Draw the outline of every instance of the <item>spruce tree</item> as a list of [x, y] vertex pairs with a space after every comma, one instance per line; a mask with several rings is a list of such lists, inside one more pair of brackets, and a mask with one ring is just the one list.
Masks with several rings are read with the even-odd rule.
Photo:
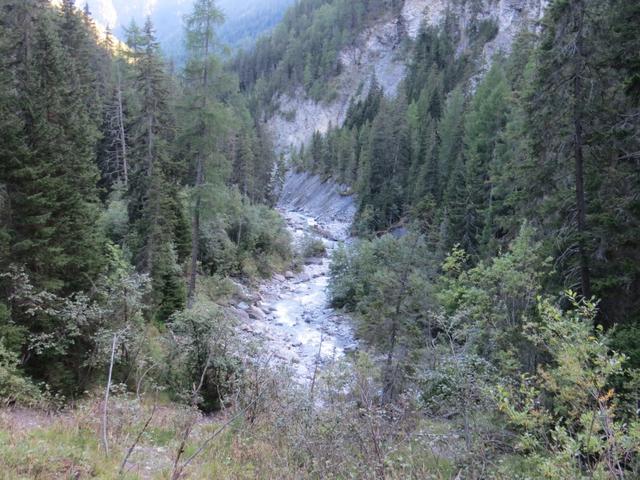
[[177, 180], [181, 178], [182, 170], [180, 163], [173, 158], [170, 146], [175, 138], [175, 124], [169, 102], [169, 85], [152, 24], [149, 18], [143, 30], [139, 55], [136, 65], [135, 89], [139, 97], [140, 104], [132, 119], [131, 179], [129, 187], [129, 215], [136, 232], [134, 246], [138, 271], [150, 274], [152, 280], [154, 310], [159, 319], [165, 320], [168, 314], [181, 308], [184, 304], [184, 290], [179, 269], [175, 263], [179, 256], [175, 255], [177, 231], [183, 224], [179, 217], [183, 210], [175, 203], [179, 201]]
[[[589, 195], [586, 189], [586, 177], [591, 169], [587, 139], [590, 134], [588, 127], [592, 119], [594, 102], [599, 84], [595, 82], [594, 87], [588, 87], [589, 75], [593, 75], [593, 36], [589, 31], [595, 27], [596, 3], [591, 0], [571, 0], [566, 2], [554, 2], [545, 14], [545, 29], [540, 48], [540, 64], [531, 105], [532, 127], [535, 133], [534, 153], [541, 160], [539, 170], [549, 209], [560, 213], [564, 218], [555, 220], [555, 227], [569, 227], [575, 232], [564, 240], [563, 248], [576, 252], [571, 255], [559, 254], [571, 261], [562, 267], [566, 275], [573, 275], [576, 264], [581, 294], [590, 299], [592, 292], [590, 259], [593, 239], [588, 224]], [[569, 203], [567, 195], [573, 195], [573, 201]]]
[[465, 168], [465, 183], [467, 190], [464, 239], [464, 247], [470, 254], [479, 254], [482, 247], [483, 232], [487, 229], [492, 230], [491, 206], [493, 193], [493, 187], [490, 182], [490, 172], [497, 140], [506, 120], [508, 88], [502, 67], [497, 61], [484, 78], [471, 102], [470, 109], [465, 118], [464, 148]]
[[452, 173], [454, 166], [463, 145], [463, 132], [464, 104], [465, 100], [462, 88], [459, 87], [452, 91], [446, 102], [443, 114], [437, 128], [440, 141], [437, 153], [437, 157], [439, 177], [438, 182], [444, 195], [445, 190]]
[[[2, 218], [4, 224], [0, 228], [0, 265], [4, 273], [11, 271], [11, 285], [0, 285], [5, 291], [15, 293], [16, 281], [29, 285], [35, 296], [41, 295], [52, 303], [34, 311], [29, 303], [12, 298], [9, 311], [0, 304], [0, 318], [10, 314], [10, 322], [0, 328], [13, 347], [21, 350], [23, 365], [29, 373], [48, 382], [55, 389], [75, 390], [81, 383], [81, 368], [87, 346], [84, 338], [69, 340], [63, 347], [57, 342], [69, 332], [64, 315], [55, 310], [57, 299], [90, 290], [106, 262], [104, 239], [97, 223], [100, 207], [97, 191], [98, 172], [95, 163], [96, 136], [87, 106], [76, 92], [74, 61], [61, 44], [56, 12], [41, 2], [20, 2], [4, 5], [1, 29], [3, 61], [7, 61], [0, 76], [0, 108], [4, 124], [0, 152], [0, 196], [10, 210], [11, 216]], [[33, 350], [34, 339], [44, 339], [43, 348]], [[49, 348], [52, 343], [60, 348]]]
[[102, 264], [100, 235], [96, 225], [98, 202], [96, 186], [98, 177], [94, 161], [96, 133], [92, 126], [86, 106], [75, 93], [75, 80], [73, 76], [73, 62], [64, 52], [49, 12], [33, 10], [27, 25], [19, 26], [34, 31], [34, 37], [23, 39], [30, 44], [16, 44], [17, 101], [21, 109], [23, 154], [10, 156], [5, 173], [15, 215], [13, 253], [15, 263], [25, 263], [41, 286], [57, 290], [70, 291], [87, 287], [87, 279], [98, 272]]
[[393, 102], [383, 101], [380, 111], [372, 123], [366, 153], [363, 158], [369, 165], [361, 167], [361, 179], [359, 191], [362, 205], [371, 207], [373, 211], [373, 224], [369, 226], [374, 230], [382, 230], [388, 228], [400, 218], [404, 207], [404, 186], [406, 185], [410, 158], [410, 143], [409, 132], [405, 112], [407, 107], [402, 96]]

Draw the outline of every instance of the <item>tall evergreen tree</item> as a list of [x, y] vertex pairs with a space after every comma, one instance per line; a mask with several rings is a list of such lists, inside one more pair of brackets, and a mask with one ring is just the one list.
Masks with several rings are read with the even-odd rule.
[[193, 159], [194, 191], [191, 236], [191, 255], [188, 286], [188, 300], [189, 306], [193, 305], [196, 292], [197, 271], [199, 255], [200, 227], [203, 201], [202, 190], [206, 181], [211, 185], [221, 185], [224, 181], [223, 172], [213, 165], [221, 121], [222, 110], [216, 99], [215, 81], [220, 69], [215, 51], [216, 45], [216, 26], [224, 19], [212, 0], [196, 0], [192, 14], [187, 17], [185, 27], [189, 57], [185, 71], [185, 85], [187, 92], [186, 105], [186, 114], [189, 119], [185, 134], [188, 138], [189, 152]]
[[465, 168], [465, 183], [467, 190], [465, 224], [463, 236], [465, 249], [470, 253], [479, 254], [482, 246], [481, 240], [486, 237], [483, 232], [492, 229], [492, 208], [493, 188], [489, 174], [494, 156], [497, 140], [506, 121], [508, 89], [502, 66], [496, 61], [481, 83], [471, 103], [469, 111], [465, 118], [464, 148]]
[[440, 141], [437, 153], [439, 178], [438, 181], [444, 195], [448, 181], [451, 177], [454, 166], [458, 156], [462, 149], [463, 141], [462, 142], [463, 132], [464, 104], [465, 100], [462, 88], [459, 87], [452, 91], [446, 102], [442, 117], [438, 124], [438, 133]]
[[174, 121], [169, 102], [169, 90], [168, 81], [151, 21], [148, 18], [143, 30], [140, 54], [136, 64], [135, 88], [140, 98], [139, 110], [135, 112], [132, 129], [132, 172], [130, 186], [130, 220], [136, 230], [136, 262], [139, 270], [152, 276], [154, 309], [161, 319], [166, 319], [170, 313], [182, 307], [184, 301], [180, 270], [176, 262], [178, 258], [176, 251], [176, 230], [184, 224], [180, 220], [181, 208], [175, 204], [180, 201], [177, 192], [177, 183], [182, 174], [180, 164], [172, 157], [170, 147], [175, 137]]
[[409, 168], [410, 152], [410, 143], [409, 132], [405, 113], [407, 107], [403, 96], [392, 102], [384, 100], [380, 111], [372, 123], [366, 153], [362, 158], [362, 162], [369, 162], [366, 166], [361, 163], [361, 181], [359, 189], [360, 201], [363, 207], [368, 205], [372, 210], [374, 214], [370, 228], [374, 230], [382, 230], [388, 228], [399, 219], [403, 210], [404, 192]]
[[20, 28], [33, 32], [33, 37], [23, 37], [14, 45], [10, 57], [15, 58], [17, 102], [23, 127], [22, 133], [23, 155], [11, 155], [6, 165], [5, 174], [14, 212], [14, 226], [13, 256], [16, 263], [25, 263], [42, 286], [70, 291], [83, 288], [88, 277], [100, 270], [100, 236], [96, 226], [98, 203], [96, 186], [97, 172], [93, 159], [96, 137], [85, 105], [74, 93], [73, 63], [63, 49], [50, 13], [26, 5], [20, 17], [26, 24], [13, 26], [18, 32]]
[[[566, 248], [576, 252], [572, 257], [577, 259], [580, 289], [584, 297], [590, 297], [592, 293], [589, 262], [586, 215], [587, 203], [585, 192], [585, 112], [584, 105], [589, 103], [589, 90], [584, 87], [586, 59], [585, 40], [585, 2], [581, 0], [573, 0], [566, 2], [553, 2], [545, 18], [545, 32], [541, 47], [536, 98], [532, 106], [535, 110], [533, 124], [538, 134], [535, 152], [543, 162], [541, 171], [556, 170], [539, 181], [548, 182], [548, 186], [555, 190], [551, 198], [561, 202], [564, 213], [575, 232], [567, 241]], [[570, 204], [567, 195], [565, 177], [570, 174], [574, 200]], [[572, 271], [570, 266], [565, 272]]]

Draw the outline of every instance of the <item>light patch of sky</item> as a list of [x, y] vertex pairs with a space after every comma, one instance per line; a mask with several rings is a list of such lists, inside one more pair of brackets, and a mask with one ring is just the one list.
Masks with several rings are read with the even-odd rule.
[[145, 15], [151, 15], [153, 12], [158, 2], [157, 0], [146, 0], [145, 2], [144, 9]]
[[115, 27], [118, 23], [118, 12], [112, 0], [75, 0], [75, 3], [78, 8], [84, 8], [85, 4], [88, 4], [93, 17], [97, 22], [103, 26]]
[[[177, 12], [185, 9], [184, 7], [193, 3], [193, 0], [75, 0], [76, 6], [82, 9], [88, 3], [93, 16], [96, 21], [104, 26], [108, 25], [113, 28], [128, 24], [132, 17], [139, 20], [148, 15], [152, 15], [160, 8], [165, 9], [175, 4]], [[222, 10], [229, 14], [237, 14], [247, 10], [261, 5], [264, 0], [218, 0], [217, 3]], [[50, 0], [54, 3], [59, 3], [61, 0]]]

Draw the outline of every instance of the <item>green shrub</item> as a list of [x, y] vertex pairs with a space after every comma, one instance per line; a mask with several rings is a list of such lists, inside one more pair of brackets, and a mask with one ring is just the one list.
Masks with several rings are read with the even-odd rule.
[[124, 199], [125, 194], [125, 190], [123, 186], [116, 186], [109, 196], [107, 203], [107, 207], [102, 213], [99, 220], [100, 225], [106, 237], [117, 244], [121, 244], [128, 233], [129, 227], [128, 201]]
[[252, 204], [238, 192], [228, 190], [220, 194], [222, 198], [215, 201], [219, 207], [214, 215], [204, 221], [200, 242], [203, 271], [210, 275], [257, 277], [269, 277], [274, 271], [283, 269], [291, 259], [290, 237], [283, 220], [279, 214], [266, 206]]
[[167, 381], [170, 385], [175, 396], [188, 404], [196, 405], [206, 413], [219, 409], [232, 389], [239, 363], [234, 354], [235, 329], [232, 322], [217, 305], [201, 300], [193, 308], [174, 314], [168, 326], [171, 333], [169, 337], [169, 350], [167, 356]]
[[625, 406], [613, 388], [613, 379], [624, 371], [625, 356], [609, 349], [608, 341], [601, 327], [593, 328], [597, 310], [595, 303], [579, 298], [570, 291], [567, 296], [572, 308], [565, 312], [547, 300], [540, 301], [539, 307], [541, 322], [529, 325], [528, 337], [552, 359], [533, 376], [522, 376], [520, 384], [516, 387], [504, 386], [498, 390], [498, 405], [512, 428], [519, 434], [514, 445], [517, 452], [529, 460], [528, 466], [533, 478], [565, 479], [570, 478], [636, 478], [640, 472], [636, 459], [640, 453], [640, 424], [637, 418], [635, 402]]
[[322, 239], [315, 237], [309, 236], [305, 236], [301, 244], [301, 253], [304, 258], [311, 258], [324, 257], [327, 252], [326, 247]]
[[40, 391], [30, 380], [23, 376], [18, 367], [19, 363], [17, 355], [9, 350], [4, 346], [4, 342], [0, 339], [0, 405], [5, 406], [17, 404], [24, 406], [34, 406], [41, 402], [43, 397]]

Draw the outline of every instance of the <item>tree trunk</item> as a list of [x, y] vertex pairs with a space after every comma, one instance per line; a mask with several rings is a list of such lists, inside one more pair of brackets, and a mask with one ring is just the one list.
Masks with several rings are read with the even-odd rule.
[[122, 93], [121, 75], [119, 67], [117, 67], [117, 90], [118, 112], [118, 116], [119, 140], [121, 145], [122, 159], [122, 172], [124, 184], [126, 187], [128, 184], [128, 168], [127, 149], [125, 132]]
[[[187, 308], [192, 308], [194, 304], [197, 284], [197, 265], [199, 254], [200, 221], [201, 207], [201, 188], [204, 183], [204, 158], [205, 152], [199, 152], [196, 166], [195, 193], [196, 196], [192, 226], [191, 264], [187, 295]], [[203, 58], [204, 65], [202, 79], [202, 115], [206, 114], [208, 82], [209, 73], [208, 69], [209, 45], [211, 30], [210, 18], [207, 18], [207, 20]], [[204, 139], [209, 135], [206, 122], [202, 122], [202, 133]]]
[[587, 229], [586, 224], [586, 203], [584, 187], [583, 116], [582, 106], [583, 96], [582, 74], [584, 66], [583, 51], [583, 33], [584, 7], [581, 0], [574, 0], [571, 5], [574, 19], [576, 32], [575, 49], [576, 49], [573, 85], [574, 95], [573, 101], [574, 145], [575, 175], [575, 186], [577, 217], [579, 260], [580, 264], [581, 289], [583, 297], [588, 298], [592, 296], [588, 255], [586, 251], [585, 238]]
[[195, 193], [196, 197], [192, 223], [191, 262], [187, 301], [187, 307], [192, 309], [194, 302], [197, 283], [197, 265], [199, 254], [200, 221], [201, 199], [201, 194], [200, 190], [203, 182], [203, 162], [199, 158], [196, 168], [196, 191]]

